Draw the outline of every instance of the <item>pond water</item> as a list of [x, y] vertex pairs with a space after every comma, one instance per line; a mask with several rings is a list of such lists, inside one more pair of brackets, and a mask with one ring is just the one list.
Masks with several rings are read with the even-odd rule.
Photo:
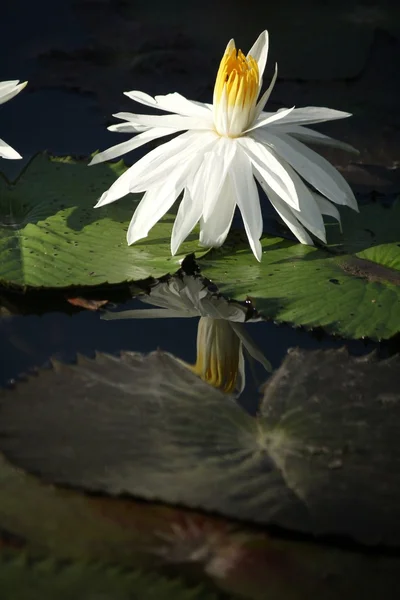
[[[261, 22], [270, 29], [274, 55], [282, 69], [272, 107], [294, 104], [290, 97], [294, 91], [302, 104], [332, 106], [357, 113], [352, 125], [340, 123], [335, 134], [361, 149], [359, 160], [349, 168], [342, 157], [337, 162], [363, 201], [385, 195], [391, 199], [400, 190], [398, 162], [398, 100], [399, 74], [377, 64], [391, 52], [393, 64], [399, 59], [400, 11], [397, 3], [325, 2], [284, 2], [280, 10], [255, 1], [253, 12], [230, 2], [204, 2], [198, 8], [187, 2], [151, 3], [138, 1], [88, 0], [61, 3], [40, 0], [32, 5], [21, 0], [12, 0], [1, 7], [0, 79], [29, 79], [28, 89], [7, 106], [7, 117], [1, 116], [1, 136], [24, 155], [23, 161], [2, 161], [1, 171], [13, 180], [34, 155], [44, 149], [55, 155], [87, 156], [116, 142], [106, 128], [117, 110], [133, 110], [122, 92], [127, 89], [140, 89], [154, 95], [175, 90], [202, 101], [210, 99], [215, 63], [227, 39], [235, 35], [246, 48], [259, 31]], [[85, 571], [74, 587], [60, 575], [56, 585], [40, 588], [47, 598], [64, 589], [66, 598], [186, 599], [186, 585], [199, 593], [191, 598], [289, 598], [307, 600], [315, 594], [322, 598], [399, 598], [398, 548], [368, 547], [348, 538], [318, 540], [283, 529], [258, 528], [188, 510], [124, 499], [110, 499], [42, 486], [32, 479], [22, 484], [16, 470], [3, 465], [7, 499], [0, 507], [0, 543], [9, 551], [28, 547], [35, 558], [46, 556], [62, 561], [92, 560], [154, 571], [135, 597], [130, 595], [129, 582], [115, 581], [105, 568], [98, 574]], [[190, 364], [195, 364], [199, 318], [152, 318], [110, 321], [103, 319], [104, 309], [93, 311], [71, 306], [66, 297], [86, 296], [83, 289], [49, 295], [45, 292], [23, 293], [2, 289], [0, 293], [0, 387], [7, 387], [36, 368], [49, 366], [51, 358], [73, 364], [78, 354], [94, 358], [96, 351], [117, 356], [123, 351], [148, 353], [161, 348]], [[400, 336], [379, 343], [369, 340], [349, 340], [329, 335], [319, 328], [311, 331], [269, 321], [245, 322], [243, 327], [275, 371], [280, 367], [291, 347], [307, 350], [347, 348], [351, 356], [361, 356], [376, 351], [379, 358], [391, 357], [400, 351]], [[252, 416], [256, 415], [264, 382], [271, 376], [258, 361], [246, 360], [246, 385], [237, 402]], [[150, 307], [123, 290], [120, 295], [105, 288], [87, 295], [98, 300], [110, 300], [107, 310], [142, 310]], [[0, 560], [0, 587], [12, 594], [19, 577], [30, 585], [32, 573], [29, 569], [3, 574]], [[184, 577], [183, 589], [169, 590], [156, 577]], [[13, 498], [25, 493], [35, 524], [29, 520]], [[70, 541], [63, 513], [77, 536], [82, 526], [82, 547]], [[372, 74], [381, 78], [381, 85], [369, 95]], [[91, 581], [98, 580], [100, 596], [82, 594], [93, 592]], [[166, 500], [148, 494], [146, 488], [140, 496], [148, 500]], [[43, 524], [45, 542], [41, 548], [39, 522]], [[157, 583], [155, 596], [145, 595]], [[196, 588], [199, 581], [206, 586], [205, 591]], [[37, 464], [32, 472], [41, 475]], [[131, 160], [142, 156], [139, 150]]]

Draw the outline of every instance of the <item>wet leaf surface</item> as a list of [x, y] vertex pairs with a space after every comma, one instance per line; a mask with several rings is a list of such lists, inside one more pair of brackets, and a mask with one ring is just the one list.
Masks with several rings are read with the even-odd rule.
[[69, 158], [54, 158], [44, 155], [37, 155], [30, 163], [14, 184], [8, 183], [4, 178], [0, 178], [0, 284], [22, 288], [61, 288], [71, 286], [93, 286], [145, 279], [149, 276], [160, 276], [177, 269], [182, 256], [198, 247], [195, 233], [182, 247], [183, 254], [171, 258], [170, 249], [170, 238], [174, 215], [169, 213], [153, 228], [149, 237], [131, 247], [127, 246], [126, 231], [140, 195], [133, 196], [104, 208], [94, 209], [94, 205], [102, 192], [106, 190], [125, 169], [122, 160], [118, 163], [88, 167], [86, 161], [79, 161]]
[[202, 273], [214, 281], [226, 296], [238, 300], [243, 300], [250, 296], [256, 308], [267, 318], [310, 328], [320, 326], [330, 333], [349, 338], [360, 338], [367, 337], [377, 340], [391, 337], [400, 331], [400, 234], [399, 230], [400, 202], [395, 202], [390, 208], [374, 203], [361, 206], [359, 214], [343, 209], [342, 214], [343, 235], [337, 225], [327, 224], [328, 247], [309, 247], [277, 237], [264, 236], [262, 240], [263, 254], [261, 264], [255, 260], [244, 235], [233, 231], [223, 247], [210, 253], [198, 262]]

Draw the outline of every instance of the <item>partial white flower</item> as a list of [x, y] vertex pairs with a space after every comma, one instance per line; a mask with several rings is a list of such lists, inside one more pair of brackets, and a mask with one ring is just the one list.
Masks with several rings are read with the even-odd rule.
[[[12, 80], [0, 82], [0, 104], [7, 102], [20, 92], [27, 84], [27, 82], [19, 83], [19, 80]], [[4, 141], [0, 139], [0, 157], [8, 159], [20, 159], [23, 157]]]
[[133, 192], [146, 192], [134, 214], [127, 233], [127, 240], [129, 244], [147, 236], [150, 229], [171, 207], [183, 191], [183, 197], [178, 210], [171, 237], [171, 251], [174, 255], [183, 241], [200, 220], [200, 244], [214, 248], [222, 245], [229, 231], [236, 206], [240, 210], [250, 245], [257, 259], [261, 260], [262, 217], [256, 180], [260, 183], [275, 209], [301, 243], [313, 244], [307, 230], [322, 241], [326, 241], [323, 214], [329, 215], [340, 221], [340, 215], [333, 203], [349, 206], [357, 211], [357, 202], [347, 182], [330, 163], [302, 143], [310, 142], [334, 146], [353, 151], [349, 146], [303, 126], [350, 116], [348, 113], [326, 108], [313, 107], [280, 109], [276, 114], [263, 111], [277, 78], [277, 68], [268, 89], [260, 96], [268, 51], [268, 33], [264, 30], [246, 56], [236, 49], [233, 39], [228, 43], [217, 74], [212, 105], [189, 100], [177, 93], [153, 97], [139, 91], [125, 92], [127, 96], [139, 103], [174, 114], [160, 116], [120, 113], [113, 115], [125, 122], [108, 127], [112, 131], [137, 133], [136, 137], [96, 155], [90, 164], [112, 159], [161, 137], [183, 131], [179, 136], [153, 150], [127, 170], [101, 197], [96, 207], [105, 205]]
[[262, 364], [267, 371], [271, 371], [271, 365], [251, 338], [243, 325], [247, 311], [242, 305], [227, 302], [223, 297], [213, 293], [205, 287], [201, 279], [184, 275], [182, 277], [176, 276], [153, 287], [149, 295], [139, 295], [140, 301], [160, 307], [153, 309], [144, 309], [116, 312], [107, 312], [101, 317], [106, 320], [154, 318], [187, 318], [200, 317], [197, 338], [197, 359], [195, 365], [184, 364], [204, 380], [227, 393], [234, 392], [240, 394], [245, 386], [245, 374], [244, 351], [252, 358]]

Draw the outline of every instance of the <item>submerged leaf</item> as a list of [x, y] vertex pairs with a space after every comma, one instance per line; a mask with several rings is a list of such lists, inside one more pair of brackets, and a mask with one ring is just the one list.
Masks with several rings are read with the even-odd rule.
[[0, 448], [15, 464], [39, 475], [45, 480], [114, 495], [124, 494], [217, 512], [227, 516], [316, 535], [345, 535], [366, 543], [400, 545], [400, 459], [396, 424], [400, 418], [400, 396], [398, 388], [399, 357], [380, 362], [370, 358], [351, 358], [343, 351], [290, 354], [268, 385], [259, 419], [251, 418], [228, 396], [199, 379], [171, 355], [155, 352], [146, 357], [128, 352], [120, 358], [99, 354], [95, 360], [80, 358], [76, 366], [54, 363], [54, 367], [0, 395]]

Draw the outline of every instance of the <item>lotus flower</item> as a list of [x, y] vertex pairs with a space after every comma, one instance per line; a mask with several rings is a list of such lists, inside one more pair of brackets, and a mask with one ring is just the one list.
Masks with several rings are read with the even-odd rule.
[[302, 142], [308, 142], [337, 146], [349, 150], [355, 149], [304, 126], [350, 116], [347, 112], [324, 108], [314, 107], [282, 109], [273, 113], [263, 111], [277, 79], [277, 69], [267, 90], [260, 96], [268, 51], [268, 32], [263, 31], [246, 56], [236, 48], [233, 39], [228, 43], [217, 74], [212, 105], [189, 100], [177, 93], [153, 97], [139, 91], [124, 92], [128, 97], [141, 104], [173, 114], [154, 116], [119, 112], [113, 116], [125, 122], [108, 127], [112, 131], [137, 133], [135, 137], [94, 156], [92, 164], [115, 158], [156, 139], [172, 134], [181, 134], [151, 151], [132, 166], [102, 195], [95, 207], [104, 206], [130, 193], [145, 192], [133, 216], [127, 234], [129, 244], [146, 237], [149, 231], [183, 193], [172, 231], [170, 252], [174, 253], [200, 220], [200, 243], [207, 247], [217, 247], [223, 244], [230, 229], [236, 205], [240, 211], [252, 251], [259, 261], [262, 255], [261, 238], [263, 222], [257, 185], [258, 181], [276, 211], [301, 243], [313, 244], [309, 233], [326, 242], [323, 213], [340, 221], [340, 215], [334, 204], [347, 205], [357, 211], [357, 202], [348, 184], [333, 166]]

